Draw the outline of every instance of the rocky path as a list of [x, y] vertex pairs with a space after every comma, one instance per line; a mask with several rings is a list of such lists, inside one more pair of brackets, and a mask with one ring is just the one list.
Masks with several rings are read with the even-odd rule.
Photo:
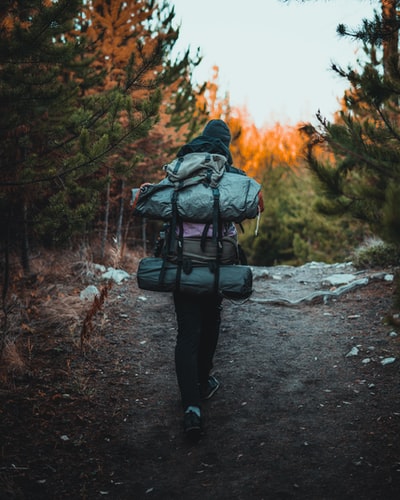
[[31, 354], [32, 369], [29, 376], [15, 378], [13, 387], [0, 392], [0, 428], [2, 439], [0, 470], [0, 499], [59, 500], [69, 499], [158, 500], [385, 500], [398, 499], [400, 488], [399, 332], [385, 320], [392, 311], [393, 285], [390, 272], [356, 272], [349, 264], [332, 266], [314, 263], [300, 267], [254, 268], [254, 295], [242, 304], [224, 301], [223, 324], [214, 369], [222, 385], [216, 396], [205, 405], [206, 434], [196, 446], [184, 442], [181, 426], [182, 417], [174, 369], [174, 347], [176, 328], [171, 295], [138, 290], [134, 276], [113, 286], [97, 325], [99, 336], [91, 339], [83, 358], [75, 347], [66, 347], [66, 339], [49, 334], [33, 346]]
[[[300, 268], [282, 267], [255, 269], [254, 294], [245, 304], [225, 302], [223, 327], [215, 365], [216, 372], [222, 383], [221, 391], [204, 408], [207, 424], [207, 434], [197, 447], [188, 446], [182, 439], [180, 425], [181, 413], [173, 368], [173, 353], [175, 326], [171, 300], [168, 295], [139, 291], [135, 308], [138, 321], [138, 343], [141, 347], [141, 370], [136, 379], [146, 397], [135, 404], [131, 424], [127, 426], [133, 467], [139, 474], [136, 479], [138, 498], [255, 499], [365, 499], [396, 498], [400, 484], [400, 409], [397, 399], [397, 385], [399, 345], [392, 328], [384, 325], [383, 318], [390, 303], [391, 274], [384, 272], [355, 272], [350, 265], [328, 266], [314, 263]], [[387, 367], [382, 361], [391, 358], [395, 360]]]

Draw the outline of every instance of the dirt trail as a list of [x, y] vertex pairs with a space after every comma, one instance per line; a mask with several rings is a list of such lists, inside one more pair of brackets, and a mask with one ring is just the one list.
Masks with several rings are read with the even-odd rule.
[[[137, 290], [134, 278], [113, 287], [107, 305], [107, 322], [101, 344], [87, 354], [85, 369], [87, 376], [85, 397], [64, 383], [63, 390], [70, 396], [63, 402], [51, 398], [50, 390], [41, 414], [31, 412], [38, 387], [44, 392], [44, 374], [37, 373], [30, 382], [28, 400], [19, 400], [18, 417], [26, 422], [22, 435], [17, 436], [18, 418], [13, 424], [10, 415], [18, 411], [14, 392], [14, 407], [8, 396], [4, 410], [10, 433], [3, 447], [2, 469], [9, 487], [27, 499], [100, 499], [258, 500], [293, 499], [327, 500], [356, 499], [361, 500], [398, 499], [400, 489], [400, 410], [398, 381], [400, 348], [394, 329], [382, 320], [391, 309], [393, 284], [385, 279], [385, 273], [368, 273], [369, 281], [340, 295], [318, 296], [291, 306], [282, 302], [282, 296], [296, 301], [317, 291], [332, 291], [324, 280], [328, 275], [353, 272], [350, 268], [310, 267], [306, 269], [282, 268], [256, 269], [254, 298], [241, 305], [224, 300], [223, 326], [215, 362], [215, 371], [222, 384], [220, 391], [204, 407], [206, 434], [198, 445], [187, 444], [182, 437], [181, 413], [173, 360], [176, 324], [170, 295]], [[395, 357], [395, 362], [383, 365], [382, 360]], [[27, 467], [18, 473], [10, 465]], [[346, 356], [356, 346], [358, 355]], [[356, 274], [355, 279], [365, 278], [366, 274]], [[65, 433], [69, 441], [59, 439]], [[82, 361], [75, 360], [76, 366], [82, 366]]]

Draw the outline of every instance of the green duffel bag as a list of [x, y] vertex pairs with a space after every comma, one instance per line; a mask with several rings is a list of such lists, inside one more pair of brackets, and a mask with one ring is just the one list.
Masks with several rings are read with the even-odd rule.
[[[139, 288], [152, 291], [167, 292], [179, 291], [196, 295], [208, 294], [217, 292], [223, 297], [234, 300], [241, 300], [249, 298], [252, 293], [253, 276], [250, 266], [236, 265], [222, 265], [218, 266], [218, 270], [209, 265], [195, 265], [189, 260], [183, 263], [181, 269], [176, 263], [164, 262], [162, 258], [152, 257], [142, 258], [139, 264], [137, 272], [137, 280]], [[216, 287], [216, 271], [218, 278], [218, 283]]]

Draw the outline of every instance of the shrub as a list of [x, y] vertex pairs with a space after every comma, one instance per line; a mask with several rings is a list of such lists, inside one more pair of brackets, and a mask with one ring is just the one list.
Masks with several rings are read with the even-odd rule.
[[379, 239], [375, 238], [371, 238], [365, 242], [362, 246], [355, 250], [353, 257], [353, 263], [356, 268], [381, 268], [394, 267], [400, 265], [400, 248], [396, 245], [386, 243]]

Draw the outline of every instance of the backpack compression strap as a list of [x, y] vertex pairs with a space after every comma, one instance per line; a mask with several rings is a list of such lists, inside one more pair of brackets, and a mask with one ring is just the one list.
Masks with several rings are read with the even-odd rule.
[[[167, 236], [165, 247], [163, 254], [163, 262], [159, 277], [159, 283], [162, 284], [165, 279], [166, 268], [168, 260], [168, 256], [175, 253], [175, 247], [177, 250], [177, 266], [175, 282], [175, 289], [179, 292], [182, 270], [188, 274], [191, 272], [191, 262], [185, 262], [183, 255], [183, 223], [178, 213], [177, 204], [178, 192], [176, 189], [173, 193], [171, 201], [172, 205], [172, 221]], [[176, 234], [177, 228], [179, 228], [178, 237]]]
[[[164, 282], [168, 257], [171, 254], [175, 251], [176, 234], [176, 230], [178, 221], [178, 213], [177, 204], [178, 192], [179, 191], [175, 190], [172, 195], [171, 199], [172, 209], [172, 218], [170, 226], [168, 231], [166, 235], [166, 239], [163, 250], [163, 263], [160, 272], [159, 279], [159, 283], [163, 284]], [[179, 250], [179, 244], [178, 247]]]

